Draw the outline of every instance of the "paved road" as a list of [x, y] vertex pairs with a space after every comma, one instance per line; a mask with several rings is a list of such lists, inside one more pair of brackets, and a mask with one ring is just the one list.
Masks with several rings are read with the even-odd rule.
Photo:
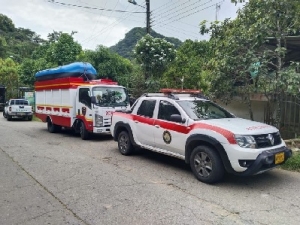
[[49, 224], [60, 225], [69, 224], [92, 225], [120, 224], [124, 225], [131, 224], [179, 224], [222, 224], [226, 225], [237, 224], [281, 224], [296, 225], [300, 224], [300, 174], [277, 169], [255, 177], [243, 178], [232, 176], [226, 177], [225, 181], [216, 185], [208, 185], [197, 181], [193, 176], [188, 166], [182, 161], [146, 151], [130, 157], [126, 157], [119, 154], [116, 143], [112, 141], [110, 137], [97, 136], [88, 141], [83, 141], [78, 137], [66, 132], [58, 134], [51, 134], [47, 132], [45, 124], [39, 122], [7, 121], [0, 116], [0, 225], [18, 224], [33, 225]]

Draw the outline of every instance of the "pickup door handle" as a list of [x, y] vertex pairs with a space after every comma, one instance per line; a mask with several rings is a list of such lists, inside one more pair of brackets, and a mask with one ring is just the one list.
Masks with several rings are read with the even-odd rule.
[[139, 123], [139, 121], [135, 120], [134, 121], [135, 123]]
[[155, 125], [156, 128], [160, 128], [160, 126], [159, 125]]

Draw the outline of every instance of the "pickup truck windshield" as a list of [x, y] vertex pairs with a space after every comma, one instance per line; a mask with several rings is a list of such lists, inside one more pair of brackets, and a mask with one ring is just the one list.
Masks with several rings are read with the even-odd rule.
[[110, 107], [127, 106], [129, 103], [129, 98], [125, 88], [119, 87], [94, 87], [92, 91], [93, 96], [97, 97], [96, 98], [96, 105], [104, 107]]
[[235, 116], [219, 106], [215, 104], [210, 101], [204, 100], [203, 101], [199, 100], [193, 100], [195, 101], [187, 100], [181, 100], [176, 102], [178, 102], [178, 103], [188, 115], [191, 119], [196, 120], [218, 119], [225, 118], [234, 118]]

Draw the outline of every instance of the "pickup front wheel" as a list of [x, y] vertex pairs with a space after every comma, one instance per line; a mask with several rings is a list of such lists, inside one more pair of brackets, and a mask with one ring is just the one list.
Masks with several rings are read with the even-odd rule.
[[127, 131], [122, 131], [118, 136], [118, 148], [121, 154], [124, 155], [129, 155], [133, 152], [134, 148], [130, 140], [130, 139], [129, 135]]
[[190, 158], [190, 165], [193, 172], [197, 179], [205, 183], [214, 183], [219, 181], [223, 178], [225, 170], [224, 169], [221, 159], [215, 149], [210, 148], [212, 147], [204, 146], [197, 146], [192, 152]]

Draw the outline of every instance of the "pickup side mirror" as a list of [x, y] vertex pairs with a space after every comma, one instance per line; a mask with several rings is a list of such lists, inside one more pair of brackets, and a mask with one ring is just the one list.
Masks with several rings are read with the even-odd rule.
[[182, 115], [176, 114], [172, 114], [170, 117], [170, 121], [175, 122], [181, 123], [185, 123], [186, 121], [186, 119], [184, 119], [180, 116]]
[[95, 96], [91, 96], [91, 102], [92, 104], [96, 104], [96, 97]]

